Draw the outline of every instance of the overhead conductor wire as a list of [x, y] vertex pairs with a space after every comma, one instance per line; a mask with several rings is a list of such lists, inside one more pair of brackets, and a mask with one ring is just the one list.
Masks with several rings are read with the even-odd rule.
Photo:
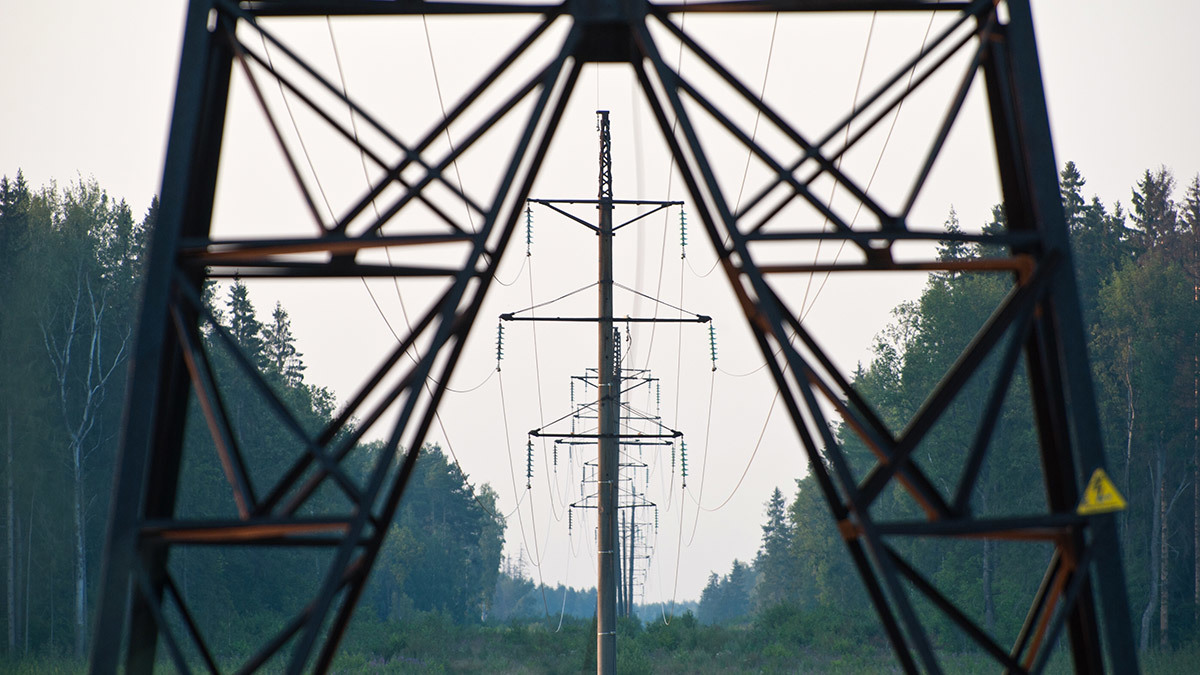
[[[703, 510], [712, 512], [721, 509], [730, 502], [742, 484], [760, 448], [772, 414], [781, 392], [777, 387], [755, 445], [747, 464], [730, 494], [717, 506], [710, 508], [699, 505]], [[905, 98], [898, 104], [866, 187], [869, 190], [876, 176], [886, 149], [894, 130]], [[813, 272], [809, 276], [809, 283], [801, 304], [801, 314], [798, 318], [802, 323], [815, 305], [832, 271], [827, 270], [810, 303], [805, 306], [813, 278]], [[877, 15], [873, 13], [852, 103], [852, 109], [856, 108]], [[934, 13], [931, 13], [922, 41], [920, 51], [924, 51], [934, 20]], [[906, 92], [910, 90], [916, 69], [916, 63], [910, 71]], [[864, 205], [860, 202], [850, 223], [851, 227], [855, 223]], [[748, 373], [735, 375], [730, 373], [725, 373], [738, 377], [753, 374], [767, 365], [765, 360], [762, 365]], [[838, 185], [834, 183], [827, 206], [831, 206]], [[845, 246], [844, 240], [835, 254], [834, 263], [838, 260]], [[849, 138], [851, 125], [847, 123], [845, 138]], [[837, 167], [841, 166], [842, 156], [837, 157]], [[822, 240], [817, 241], [817, 255]], [[783, 349], [781, 345], [776, 355]], [[827, 217], [824, 225], [828, 224]]]
[[[539, 543], [537, 538], [536, 517], [534, 512], [532, 492], [528, 489], [523, 492], [529, 496], [534, 545], [530, 558], [530, 562], [538, 571], [539, 582], [546, 616], [549, 616], [548, 601], [546, 596], [542, 570], [542, 554], [539, 550]], [[508, 424], [506, 400], [504, 393], [503, 376], [502, 372], [498, 371], [497, 379], [500, 395], [506, 452], [508, 459], [514, 495], [518, 494], [515, 467], [513, 463], [510, 432]], [[517, 518], [526, 550], [530, 549], [523, 522], [523, 518], [518, 510]]]
[[[327, 27], [338, 73], [343, 96], [349, 101], [348, 88], [341, 57], [330, 17], [326, 16]], [[349, 113], [354, 139], [359, 148], [359, 155], [365, 181], [370, 188], [370, 179], [366, 161], [365, 152], [359, 139], [357, 121], [353, 106], [349, 106]], [[360, 277], [364, 287], [377, 311], [395, 340], [399, 343], [401, 340], [365, 279]], [[466, 475], [458, 458], [449, 434], [439, 412], [435, 410], [434, 415], [452, 458], [459, 471]], [[519, 513], [521, 503], [524, 499], [524, 494], [517, 500], [513, 510], [506, 514], [496, 511], [480, 500], [472, 490], [472, 497], [477, 504], [493, 517], [506, 521], [515, 513]], [[393, 277], [393, 283], [404, 320], [410, 332], [412, 328], [397, 278]], [[482, 388], [496, 373], [492, 370], [483, 381], [467, 389], [456, 389], [447, 385], [446, 390], [453, 393], [470, 393]], [[459, 192], [464, 190], [456, 159], [453, 163], [459, 185]], [[419, 357], [419, 353], [414, 345], [408, 356], [415, 363]], [[465, 209], [473, 232], [475, 227], [469, 206]], [[430, 46], [431, 66], [434, 72], [435, 85], [437, 79], [431, 44]], [[446, 116], [439, 85], [438, 94], [444, 121]], [[376, 202], [372, 199], [371, 204], [377, 218], [381, 217]], [[389, 248], [383, 247], [390, 266], [392, 262]], [[453, 142], [447, 128], [446, 134], [453, 153]], [[300, 133], [293, 117], [292, 123], [299, 138]], [[428, 381], [424, 383], [426, 391], [432, 393]], [[264, 51], [267, 45], [264, 38]], [[315, 178], [317, 173], [312, 168]], [[284, 97], [285, 105], [288, 100]], [[427, 41], [429, 36], [426, 30]]]
[[[680, 517], [677, 540], [673, 588], [670, 603], [671, 609], [670, 616], [664, 609], [663, 620], [668, 626], [677, 599], [681, 553], [682, 549], [683, 509], [680, 507]], [[660, 261], [657, 277], [655, 297], [661, 296], [662, 286], [664, 276], [668, 229], [667, 222], [668, 213], [664, 211], [663, 222], [663, 235], [660, 247]], [[667, 200], [671, 198], [676, 160], [672, 154], [669, 162], [667, 180]], [[650, 335], [647, 347], [645, 361], [647, 369], [652, 355], [657, 323], [650, 322]], [[675, 474], [671, 470], [668, 491], [668, 501], [663, 511], [669, 512], [673, 499]], [[678, 74], [683, 72], [684, 41], [680, 38], [677, 55], [677, 64]], [[684, 8], [680, 16], [680, 30], [685, 29], [688, 0], [684, 0]], [[679, 395], [677, 378], [676, 403], [674, 425], [678, 427], [678, 407]], [[678, 113], [673, 116], [671, 134], [675, 135], [678, 122]], [[659, 304], [655, 302], [653, 318], [658, 319]], [[659, 573], [661, 585], [661, 567], [656, 567]], [[682, 307], [682, 283], [680, 307]], [[677, 362], [677, 375], [680, 368]]]
[[[538, 348], [536, 321], [531, 321], [532, 341], [534, 356], [535, 377], [539, 419], [539, 428], [545, 426], [542, 386], [540, 371], [540, 354]], [[547, 457], [546, 438], [541, 436], [542, 456], [547, 485], [547, 489], [550, 501], [551, 513], [556, 521], [561, 522], [562, 514], [555, 511], [554, 499], [556, 490], [558, 486], [556, 481], [552, 480], [552, 473]], [[528, 270], [528, 285], [530, 304], [534, 305], [533, 278], [533, 264], [530, 253], [525, 257]], [[560, 492], [557, 496], [560, 504], [566, 508]], [[531, 316], [535, 316], [536, 306], [530, 308]], [[556, 467], [553, 473], [557, 473]]]
[[[434, 82], [443, 119], [447, 118], [444, 101], [436, 66], [436, 61], [426, 15], [422, 15], [422, 21]], [[529, 495], [531, 519], [535, 546], [530, 561], [538, 571], [539, 581], [542, 590], [545, 612], [549, 614], [541, 563], [541, 554], [538, 549], [536, 518], [532, 494]], [[507, 408], [504, 395], [503, 378], [502, 371], [496, 370], [501, 401], [507, 451], [513, 482], [515, 499], [517, 494], [514, 469], [512, 465], [511, 442], [508, 429]], [[520, 499], [517, 500], [517, 519], [527, 548], [523, 518], [520, 512]], [[462, 193], [462, 176], [455, 161], [454, 166], [457, 179]], [[447, 127], [446, 136], [452, 152], [454, 152], [453, 140]], [[468, 216], [471, 220], [472, 231], [474, 231], [474, 223], [468, 206]]]
[[[907, 94], [911, 89], [917, 66], [915, 61], [909, 75], [905, 90], [906, 96], [901, 98], [897, 106], [888, 130], [864, 192], [869, 191], [875, 179], [883, 157], [897, 123], [904, 103], [907, 99]], [[804, 310], [804, 302], [801, 303], [802, 314], [798, 319], [803, 322], [823, 290], [833, 270], [827, 270], [808, 308]], [[936, 10], [930, 13], [930, 18], [923, 36], [920, 52], [924, 52], [936, 14]], [[849, 225], [854, 226], [864, 204], [860, 201]], [[835, 264], [845, 246], [846, 240], [842, 240], [834, 260]], [[856, 87], [854, 107], [857, 107], [858, 88]], [[846, 138], [848, 139], [850, 131], [849, 121], [847, 125]], [[873, 30], [875, 14], [873, 12], [872, 21]], [[859, 80], [861, 85], [862, 75], [860, 70]], [[840, 169], [841, 158], [839, 155], [838, 164]], [[831, 191], [830, 203], [832, 203], [833, 191]], [[836, 190], [836, 182], [832, 190]], [[810, 286], [812, 276], [810, 272]], [[870, 41], [870, 36], [868, 40], [868, 48]]]
[[[336, 217], [307, 148], [303, 135], [294, 116], [281, 80], [276, 76], [276, 80], [280, 90], [280, 94], [296, 137], [304, 155], [315, 184], [332, 219]], [[384, 313], [364, 277], [359, 276], [372, 301], [388, 329], [396, 340], [400, 343], [400, 339]], [[332, 30], [332, 24], [329, 23], [330, 36], [337, 62], [344, 98], [349, 99], [346, 89], [345, 80], [342, 70], [340, 58]], [[479, 500], [473, 492], [472, 497], [477, 504], [493, 517], [502, 519], [506, 521], [512, 514], [505, 515], [497, 512]], [[260, 36], [269, 69], [274, 70], [274, 66], [265, 35], [260, 31]], [[443, 427], [443, 433], [446, 437], [447, 445], [456, 464], [461, 472], [462, 468], [454, 452], [453, 447]], [[350, 115], [356, 143], [358, 142], [357, 128], [352, 106], [350, 107]], [[364, 153], [360, 143], [360, 158], [366, 171]], [[478, 389], [483, 383], [471, 389]], [[331, 21], [327, 15], [327, 22]], [[441, 426], [440, 416], [438, 421]], [[371, 202], [374, 208], [374, 201]], [[428, 383], [425, 384], [428, 390]], [[407, 323], [407, 314], [405, 318]], [[397, 294], [399, 290], [397, 286]]]
[[[711, 436], [711, 426], [717, 367], [715, 363], [710, 376], [709, 397], [706, 414], [706, 425], [700, 476], [700, 487], [697, 496], [692, 498], [697, 508], [687, 546], [691, 546], [697, 533], [700, 514], [703, 509], [702, 502], [706, 479], [707, 459], [709, 452]], [[759, 96], [760, 100], [764, 98], [774, 51], [774, 47], [779, 21], [779, 13], [775, 12], [773, 19], [767, 57]], [[680, 298], [679, 305], [683, 306], [685, 268], [691, 268], [691, 263], [686, 257], [686, 253], [681, 253], [680, 266]], [[734, 211], [736, 212], [742, 198], [750, 164], [750, 151], [748, 151]], [[680, 324], [678, 337], [676, 373], [678, 390], [681, 379], [682, 323]], [[762, 112], [761, 108], [757, 111], [751, 137], [752, 141], [756, 136]], [[675, 420], [678, 424], [679, 397], [677, 395], [675, 405]], [[713, 266], [700, 277], [707, 277], [719, 263], [714, 261]], [[738, 483], [739, 487], [749, 469], [749, 462]], [[749, 461], [752, 462], [757, 450], [757, 446]], [[685, 485], [683, 493], [688, 493]], [[771, 416], [768, 411], [767, 422]], [[859, 83], [861, 86], [861, 70]], [[773, 410], [774, 398], [771, 405]], [[764, 434], [766, 425], [764, 421]]]

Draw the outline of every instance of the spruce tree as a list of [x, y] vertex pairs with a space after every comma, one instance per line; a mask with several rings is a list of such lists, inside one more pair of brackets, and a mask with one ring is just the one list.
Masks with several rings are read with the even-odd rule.
[[1163, 166], [1156, 171], [1151, 172], [1148, 168], [1132, 193], [1133, 219], [1138, 229], [1142, 248], [1148, 251], [1160, 251], [1169, 252], [1177, 245], [1177, 211], [1172, 196], [1176, 182], [1171, 172]]
[[270, 321], [262, 330], [265, 355], [268, 367], [275, 373], [282, 376], [284, 383], [289, 386], [296, 386], [302, 383], [305, 367], [300, 358], [302, 354], [297, 351], [288, 313], [277, 301]]
[[252, 363], [263, 364], [266, 357], [263, 339], [263, 326], [256, 316], [255, 310], [249, 298], [248, 289], [240, 279], [236, 279], [229, 291], [227, 304], [230, 333]]

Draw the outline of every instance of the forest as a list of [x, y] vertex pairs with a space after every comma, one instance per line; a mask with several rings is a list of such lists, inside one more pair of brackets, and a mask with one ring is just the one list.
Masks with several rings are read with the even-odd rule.
[[[0, 178], [0, 515], [4, 522], [0, 671], [81, 670], [90, 635], [146, 239], [154, 229], [157, 201], [139, 216], [90, 178], [32, 188], [21, 175]], [[1124, 204], [1089, 195], [1080, 169], [1068, 161], [1059, 175], [1063, 205], [1070, 229], [1110, 472], [1129, 507], [1117, 517], [1136, 642], [1154, 672], [1200, 671], [1200, 399], [1200, 175], [1181, 186], [1168, 168], [1146, 169]], [[594, 667], [594, 589], [542, 588], [529, 579], [521, 561], [502, 556], [506, 527], [489, 484], [473, 484], [453, 459], [433, 445], [425, 448], [336, 665], [345, 671], [481, 671], [576, 672]], [[794, 492], [765, 495], [761, 545], [754, 557], [713, 572], [697, 603], [646, 607], [619, 625], [620, 672], [861, 672], [891, 663], [886, 642], [811, 476], [797, 480]], [[852, 382], [889, 425], [903, 425], [1011, 284], [998, 274], [932, 273], [920, 297], [894, 308], [891, 322], [876, 337], [872, 361], [859, 365]], [[906, 553], [974, 618], [1001, 636], [1020, 628], [1030, 590], [1046, 567], [1044, 551], [991, 542], [947, 541]], [[198, 616], [224, 617], [211, 641], [229, 654], [246, 652], [248, 639], [304, 601], [281, 585], [284, 575], [249, 552], [196, 547], [172, 562], [184, 588], [222, 589], [209, 597], [188, 597]], [[317, 428], [335, 412], [335, 393], [308, 381], [286, 307], [254, 308], [244, 283], [205, 287], [207, 309], [305, 423]], [[993, 514], [1029, 513], [1045, 499], [1026, 487], [1039, 483], [1031, 417], [1018, 373], [994, 442], [1006, 451], [993, 452], [971, 501], [977, 511]], [[181, 514], [229, 501], [214, 452], [202, 452], [203, 425], [188, 424], [184, 463], [211, 463], [211, 483], [190, 484], [179, 500]], [[938, 458], [958, 451], [974, 431], [970, 414], [951, 415], [934, 429], [919, 460], [937, 476]], [[953, 670], [974, 671], [967, 638], [945, 621], [930, 620], [930, 632]], [[267, 466], [290, 451], [289, 441], [256, 424], [236, 424]], [[238, 378], [232, 356], [208, 331], [204, 336], [218, 378]], [[252, 421], [264, 413], [262, 400], [248, 393], [228, 401], [233, 417]], [[943, 260], [996, 253], [956, 243], [939, 249]], [[300, 551], [286, 562], [300, 570], [320, 567], [319, 553]], [[875, 508], [898, 516], [914, 508], [894, 494]], [[996, 206], [984, 228], [1004, 228], [1004, 210]], [[988, 377], [969, 384], [982, 401]], [[962, 227], [951, 207], [946, 228]]]
[[[1083, 306], [1109, 469], [1129, 507], [1117, 516], [1135, 639], [1141, 652], [1187, 649], [1194, 655], [1200, 635], [1200, 467], [1197, 462], [1200, 409], [1197, 398], [1200, 322], [1200, 175], [1181, 189], [1169, 169], [1146, 170], [1133, 188], [1128, 208], [1116, 201], [1110, 206], [1085, 192], [1086, 181], [1078, 167], [1069, 161], [1060, 172], [1061, 197], [1071, 234], [1075, 269]], [[790, 502], [778, 491], [767, 500], [761, 550], [753, 561], [735, 561], [727, 574], [713, 573], [699, 603], [700, 619], [735, 623], [785, 607], [828, 616], [831, 622], [869, 621], [871, 610], [861, 586], [844, 582], [855, 574], [811, 475], [800, 480]], [[853, 384], [893, 429], [905, 423], [1005, 294], [1008, 282], [993, 274], [933, 273], [920, 297], [893, 309], [893, 321], [876, 337], [872, 361], [854, 373]], [[1015, 635], [1048, 557], [1044, 551], [1012, 545], [944, 541], [907, 553], [976, 620], [998, 635]], [[1037, 512], [1045, 497], [1026, 487], [1040, 484], [1037, 460], [1032, 454], [1034, 422], [1025, 395], [1008, 395], [991, 456], [971, 501], [977, 513], [1000, 516]], [[937, 483], [952, 480], [937, 473], [971, 439], [978, 414], [954, 409], [935, 429], [921, 460]], [[931, 631], [941, 650], [966, 649], [969, 640], [951, 625], [930, 618]], [[975, 246], [956, 244], [940, 248], [942, 260], [989, 255]], [[918, 515], [912, 501], [895, 498], [877, 507], [886, 515]], [[965, 405], [982, 404], [991, 377], [974, 377]], [[997, 206], [983, 229], [1004, 227], [1004, 211]], [[945, 227], [953, 231], [961, 226], [952, 208]], [[854, 447], [853, 435], [843, 432], [838, 439]], [[1024, 387], [1020, 372], [1013, 390]]]

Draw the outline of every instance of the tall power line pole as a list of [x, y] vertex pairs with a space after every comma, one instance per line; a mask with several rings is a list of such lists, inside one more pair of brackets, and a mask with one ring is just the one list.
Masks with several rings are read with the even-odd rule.
[[599, 380], [598, 405], [599, 426], [598, 453], [598, 518], [597, 541], [598, 563], [597, 598], [597, 643], [598, 673], [605, 674], [615, 673], [616, 653], [616, 590], [617, 572], [616, 539], [617, 487], [619, 456], [620, 374], [614, 359], [613, 305], [613, 207], [611, 142], [608, 111], [598, 111], [600, 136], [598, 205], [599, 213], [598, 235], [599, 285], [598, 300]]
[[[517, 316], [515, 312], [501, 315], [501, 320], [565, 321], [594, 321], [598, 328], [598, 348], [595, 384], [597, 389], [596, 411], [598, 426], [595, 436], [597, 448], [596, 478], [597, 542], [597, 673], [615, 673], [616, 645], [616, 619], [618, 614], [629, 615], [633, 605], [633, 573], [635, 561], [636, 506], [650, 504], [640, 502], [632, 489], [630, 502], [623, 507], [620, 496], [622, 439], [631, 435], [622, 433], [622, 375], [619, 334], [614, 326], [614, 306], [613, 239], [616, 231], [662, 209], [683, 204], [679, 201], [619, 200], [613, 197], [611, 134], [608, 111], [596, 111], [600, 146], [597, 200], [563, 200], [529, 199], [531, 203], [544, 205], [595, 231], [598, 241], [598, 305], [596, 317], [547, 317]], [[619, 205], [654, 207], [627, 221], [614, 225], [614, 208]], [[567, 212], [560, 205], [595, 205], [598, 213], [596, 225]], [[624, 322], [709, 322], [709, 317], [697, 314], [676, 319], [627, 317]], [[627, 507], [631, 512], [623, 528], [619, 522], [618, 512]], [[655, 438], [679, 437], [678, 431], [666, 430], [665, 434], [654, 434]], [[540, 429], [530, 433], [535, 436], [554, 436]]]

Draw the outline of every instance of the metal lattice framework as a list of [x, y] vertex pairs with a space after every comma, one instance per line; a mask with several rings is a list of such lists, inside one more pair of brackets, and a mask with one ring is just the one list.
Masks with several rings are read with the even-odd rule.
[[[200, 661], [207, 670], [220, 669], [167, 563], [173, 549], [195, 545], [326, 547], [332, 555], [310, 603], [269, 636], [240, 671], [284, 657], [289, 673], [328, 670], [382, 543], [439, 403], [585, 63], [630, 64], [776, 381], [818, 483], [902, 667], [909, 672], [941, 670], [915, 601], [920, 596], [1010, 672], [1038, 672], [1066, 629], [1077, 672], [1137, 670], [1113, 517], [1075, 515], [1081, 484], [1104, 463], [1028, 1], [770, 0], [684, 4], [613, 0], [542, 4], [344, 0], [192, 0], [188, 15], [171, 131], [127, 405], [92, 658], [92, 672], [149, 672], [161, 644], [181, 672]], [[443, 291], [418, 314], [398, 345], [325, 430], [308, 434], [243, 355], [234, 359], [298, 441], [292, 464], [270, 485], [255, 485], [200, 338], [234, 344], [200, 300], [204, 280], [236, 274], [246, 277], [408, 277], [441, 280]], [[818, 346], [777, 284], [792, 273], [835, 271], [1010, 271], [1012, 290], [902, 432], [891, 432]], [[678, 17], [683, 13], [937, 11], [958, 17], [824, 137], [808, 137], [793, 127], [685, 31]], [[264, 16], [525, 14], [537, 18], [536, 27], [419, 141], [405, 143], [259, 23]], [[284, 88], [372, 161], [382, 176], [363, 197], [330, 220], [323, 218], [291, 155], [289, 165], [314, 219], [311, 237], [213, 240], [211, 218], [232, 71], [244, 71], [261, 103], [261, 80]], [[1001, 645], [898, 552], [897, 539], [918, 543], [932, 536], [1051, 542], [1055, 552], [1016, 643]], [[912, 228], [910, 213], [975, 79], [984, 80], [1007, 220], [1006, 231], [972, 234]], [[839, 168], [839, 157], [955, 55], [966, 52], [970, 62], [903, 208], [889, 210]], [[992, 520], [972, 515], [970, 499], [1003, 403], [1023, 356], [1034, 408], [1046, 512]], [[919, 464], [921, 442], [991, 354], [1000, 364], [973, 443], [963, 451], [959, 483], [947, 495]], [[184, 417], [191, 400], [198, 401], [232, 490], [237, 518], [178, 516]], [[477, 199], [446, 178], [446, 168], [501, 121], [515, 121], [519, 134], [488, 199]], [[715, 175], [703, 125], [721, 128], [775, 176], [763, 191], [736, 209]], [[662, 57], [662, 36], [685, 49], [743, 105], [751, 106], [782, 142], [766, 146], [727, 113], [727, 100], [711, 97]], [[1005, 253], [967, 262], [899, 261], [891, 255], [895, 243], [971, 241]], [[361, 437], [389, 409], [395, 424], [364, 482], [349, 475], [342, 463]], [[781, 262], [773, 247], [816, 240], [843, 242], [857, 254], [841, 263]], [[527, 50], [553, 39], [554, 55], [531, 77], [497, 95], [500, 80]], [[379, 249], [453, 251], [462, 264], [378, 264], [364, 253]], [[918, 521], [882, 522], [872, 515], [881, 493], [901, 489], [927, 516]], [[856, 478], [829, 415], [831, 410], [877, 456], [873, 467]], [[869, 213], [871, 224], [857, 226], [812, 191], [816, 180], [831, 180]], [[350, 106], [388, 152], [360, 140], [312, 90], [344, 109]], [[351, 506], [343, 513], [311, 514], [312, 494], [331, 485]], [[831, 225], [801, 227], [780, 216], [791, 202], [805, 203]], [[433, 196], [439, 190], [468, 205], [476, 224], [451, 215]], [[437, 137], [472, 119], [457, 148], [439, 149]], [[248, 35], [272, 46], [275, 64], [248, 46]], [[367, 207], [380, 199], [385, 206], [372, 218]], [[418, 203], [426, 217], [405, 221]], [[401, 358], [420, 343], [420, 359]]]

